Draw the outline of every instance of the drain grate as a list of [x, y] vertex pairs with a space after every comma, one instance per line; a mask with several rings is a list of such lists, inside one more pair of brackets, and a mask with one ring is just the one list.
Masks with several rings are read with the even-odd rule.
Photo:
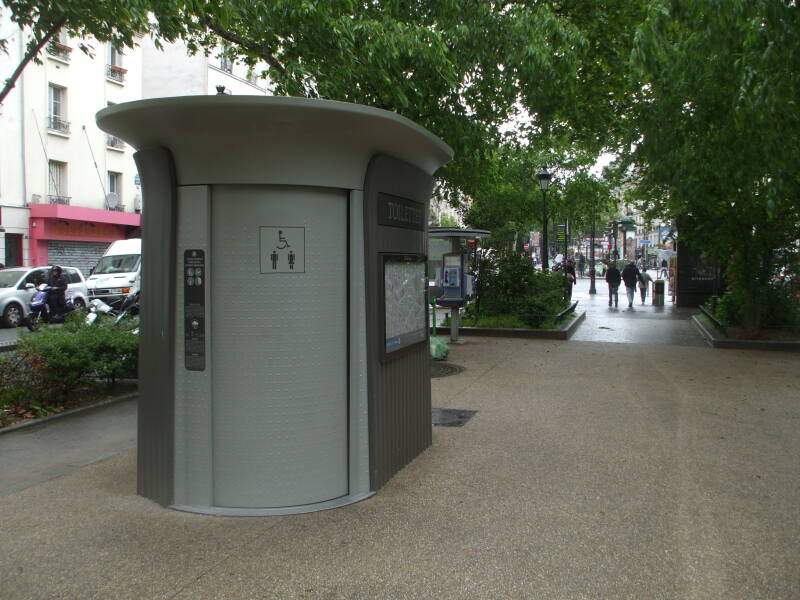
[[451, 363], [435, 361], [431, 361], [430, 366], [431, 378], [440, 378], [458, 374], [464, 370], [464, 367]]
[[453, 409], [442, 409], [432, 408], [432, 423], [434, 426], [453, 427], [460, 427], [467, 423], [478, 411], [473, 410]]

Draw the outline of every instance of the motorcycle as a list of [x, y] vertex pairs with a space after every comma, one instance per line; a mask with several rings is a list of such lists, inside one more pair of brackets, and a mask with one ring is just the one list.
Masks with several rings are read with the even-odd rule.
[[89, 302], [89, 311], [84, 321], [86, 326], [90, 326], [97, 322], [97, 320], [103, 316], [109, 316], [114, 318], [114, 325], [120, 325], [128, 322], [129, 318], [134, 325], [132, 332], [138, 335], [138, 322], [140, 293], [138, 288], [129, 293], [118, 308], [113, 307], [97, 297]]
[[[37, 291], [31, 299], [29, 313], [25, 320], [25, 324], [30, 331], [36, 331], [41, 322], [50, 324], [63, 323], [67, 315], [76, 310], [76, 308], [71, 297], [66, 297], [66, 304], [64, 310], [54, 314], [51, 312], [47, 302], [51, 289], [49, 285], [43, 283], [38, 286]], [[33, 287], [32, 283], [27, 285]]]

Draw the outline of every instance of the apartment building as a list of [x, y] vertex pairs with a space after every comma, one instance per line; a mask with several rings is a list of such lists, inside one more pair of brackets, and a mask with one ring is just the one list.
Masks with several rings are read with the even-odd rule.
[[269, 95], [271, 91], [268, 81], [259, 77], [262, 67], [253, 69], [225, 58], [217, 56], [218, 52], [213, 51], [208, 55], [201, 53], [189, 57], [186, 46], [181, 42], [164, 45], [163, 49], [156, 48], [151, 39], [145, 38], [142, 42], [143, 61], [145, 66], [142, 88], [142, 98], [218, 94], [218, 88], [224, 88], [224, 93], [238, 95]]
[[[96, 112], [110, 105], [150, 97], [217, 94], [217, 86], [224, 87], [225, 93], [265, 95], [269, 89], [253, 70], [223, 58], [201, 55], [190, 57], [182, 43], [167, 45], [163, 51], [156, 48], [148, 35], [139, 39], [140, 47], [122, 52], [110, 45], [92, 40], [83, 41], [92, 48], [92, 57], [79, 50], [79, 41], [61, 35], [52, 41], [40, 55], [41, 64], [30, 63], [0, 109], [0, 231], [0, 260], [5, 266], [60, 264], [77, 267], [86, 274], [112, 241], [140, 235], [142, 195], [132, 149], [121, 140], [99, 130], [94, 122]], [[28, 38], [6, 15], [0, 18], [0, 35], [8, 41], [9, 55], [0, 54], [0, 80], [7, 78], [18, 64]]]
[[[41, 64], [30, 63], [1, 107], [0, 119], [0, 226], [0, 261], [8, 266], [25, 265], [66, 264], [88, 271], [111, 241], [134, 235], [140, 225], [141, 195], [131, 149], [123, 142], [99, 130], [95, 124], [94, 113], [107, 106], [141, 97], [142, 54], [138, 49], [124, 55], [109, 45], [89, 40], [94, 56], [88, 56], [78, 49], [78, 42], [61, 34], [40, 54]], [[6, 18], [0, 24], [3, 37], [8, 39], [9, 55], [0, 55], [0, 79], [7, 77], [19, 62], [27, 41], [27, 36]]]

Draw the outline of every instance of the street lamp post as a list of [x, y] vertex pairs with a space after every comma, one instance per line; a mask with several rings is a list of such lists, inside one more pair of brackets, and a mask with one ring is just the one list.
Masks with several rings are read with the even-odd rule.
[[595, 237], [596, 233], [595, 229], [596, 217], [596, 197], [592, 206], [592, 225], [591, 230], [590, 253], [590, 283], [589, 294], [591, 295], [596, 294], [595, 277]]
[[543, 209], [542, 232], [541, 249], [542, 271], [548, 271], [548, 222], [546, 196], [552, 176], [546, 168], [542, 168], [537, 175], [543, 198]]

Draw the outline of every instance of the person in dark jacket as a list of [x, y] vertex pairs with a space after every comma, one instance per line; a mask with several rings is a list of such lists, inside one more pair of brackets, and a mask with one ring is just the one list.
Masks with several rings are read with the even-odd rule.
[[68, 282], [62, 271], [60, 266], [56, 265], [52, 267], [47, 283], [50, 288], [47, 301], [51, 317], [66, 312], [66, 293], [68, 286]]
[[612, 300], [615, 307], [618, 306], [618, 290], [621, 280], [621, 274], [614, 263], [611, 261], [605, 275], [605, 279], [608, 284], [609, 290], [609, 306], [612, 306]]
[[571, 259], [567, 259], [565, 263], [565, 269], [566, 273], [565, 280], [565, 302], [570, 302], [571, 301], [573, 285], [575, 285], [576, 281], [576, 277], [574, 261]]
[[621, 275], [626, 287], [626, 291], [629, 304], [629, 308], [632, 308], [637, 285], [639, 278], [639, 270], [633, 262], [629, 262], [624, 268]]

